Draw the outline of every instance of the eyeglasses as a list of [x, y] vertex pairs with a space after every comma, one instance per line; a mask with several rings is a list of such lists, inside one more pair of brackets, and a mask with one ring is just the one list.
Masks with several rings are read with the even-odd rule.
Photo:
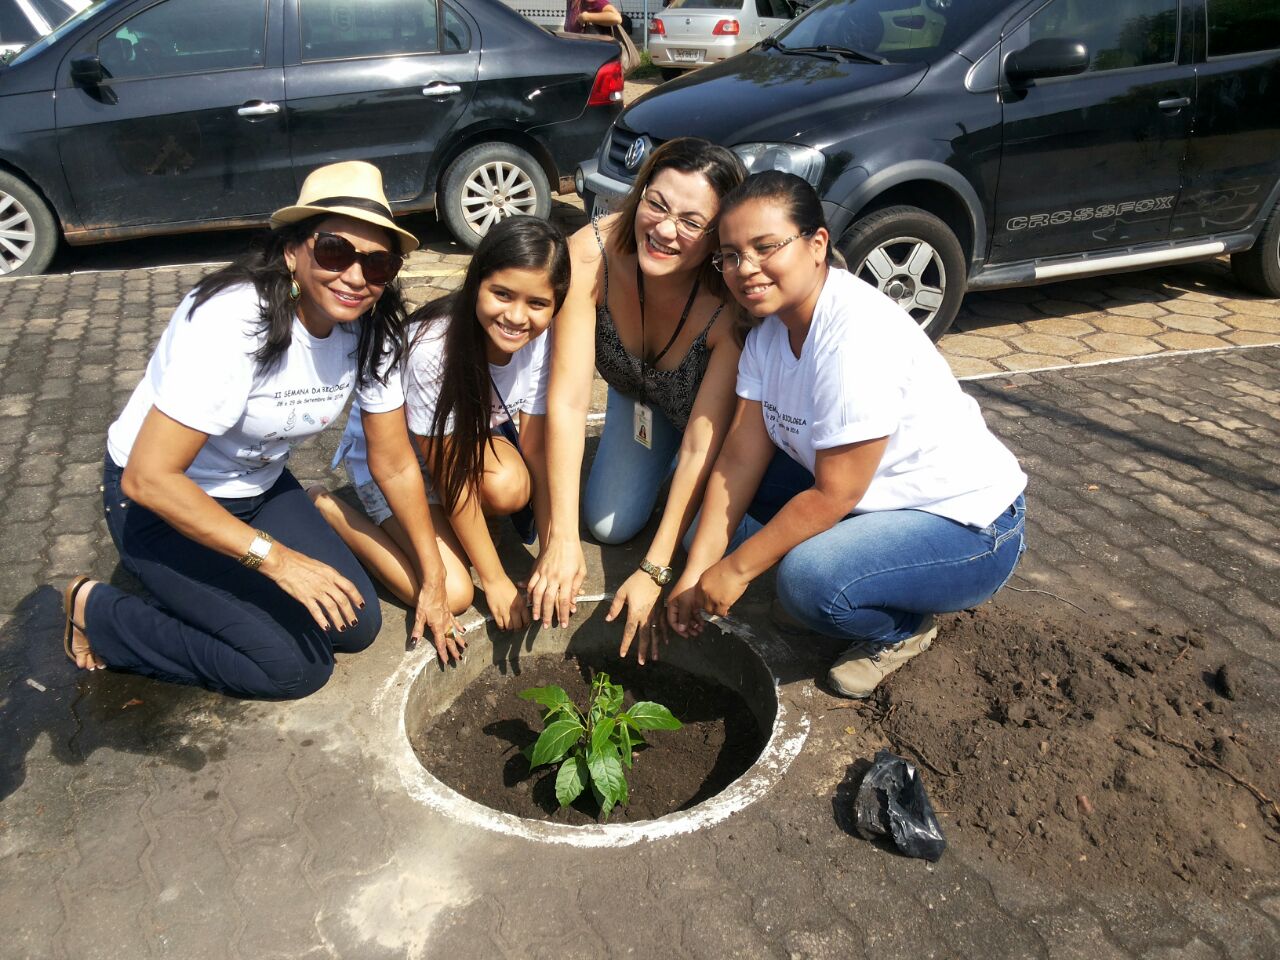
[[662, 222], [668, 220], [673, 220], [677, 234], [687, 240], [693, 241], [700, 239], [710, 230], [712, 226], [672, 213], [665, 204], [652, 198], [646, 194], [642, 194], [642, 203], [647, 213]]
[[323, 270], [343, 273], [355, 262], [359, 262], [366, 282], [375, 285], [385, 285], [395, 278], [403, 264], [404, 258], [400, 255], [385, 251], [361, 253], [345, 238], [331, 233], [317, 232], [312, 235], [314, 242], [312, 249], [316, 264]]
[[749, 253], [728, 252], [718, 251], [712, 254], [710, 259], [716, 270], [722, 273], [735, 272], [739, 270], [743, 262], [748, 262], [758, 267], [781, 249], [797, 239], [811, 234], [797, 234], [776, 242], [758, 245]]

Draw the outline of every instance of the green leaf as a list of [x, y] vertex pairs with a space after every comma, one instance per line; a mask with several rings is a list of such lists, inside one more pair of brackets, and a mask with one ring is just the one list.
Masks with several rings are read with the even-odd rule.
[[627, 769], [631, 768], [632, 764], [632, 740], [630, 730], [626, 723], [619, 723], [616, 728], [619, 736], [619, 750], [622, 762]]
[[627, 796], [627, 788], [621, 764], [617, 755], [613, 753], [592, 755], [587, 761], [592, 783], [593, 790], [600, 804], [602, 818], [607, 819], [612, 807]]
[[632, 705], [624, 716], [629, 716], [635, 726], [640, 730], [653, 729], [679, 729], [682, 725], [666, 707], [650, 701], [639, 701]]
[[535, 768], [561, 759], [572, 747], [585, 731], [581, 723], [574, 719], [562, 719], [549, 724], [535, 743], [531, 758], [531, 766]]
[[590, 748], [590, 754], [594, 755], [602, 752], [610, 743], [617, 722], [612, 719], [604, 719], [595, 726], [592, 732]]
[[555, 787], [557, 800], [562, 808], [573, 802], [582, 792], [585, 788], [590, 776], [586, 761], [578, 754], [574, 754], [562, 764], [557, 774]]
[[567, 694], [561, 687], [554, 685], [549, 685], [543, 687], [529, 688], [519, 692], [518, 696], [523, 699], [533, 701], [552, 711], [556, 711], [565, 706], [573, 706]]

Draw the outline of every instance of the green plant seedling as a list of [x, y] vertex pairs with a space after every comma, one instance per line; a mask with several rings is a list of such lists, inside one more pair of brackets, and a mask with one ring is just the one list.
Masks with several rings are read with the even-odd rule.
[[570, 804], [590, 785], [600, 808], [600, 817], [606, 821], [615, 805], [628, 802], [629, 793], [624, 771], [632, 766], [632, 750], [645, 742], [641, 731], [659, 729], [679, 729], [682, 725], [666, 707], [651, 701], [638, 701], [627, 710], [622, 710], [623, 688], [611, 682], [607, 674], [598, 672], [593, 679], [587, 709], [582, 711], [559, 686], [552, 685], [527, 689], [519, 693], [520, 697], [537, 703], [544, 708], [544, 730], [527, 753], [532, 769], [560, 762], [555, 785], [557, 800], [562, 808]]

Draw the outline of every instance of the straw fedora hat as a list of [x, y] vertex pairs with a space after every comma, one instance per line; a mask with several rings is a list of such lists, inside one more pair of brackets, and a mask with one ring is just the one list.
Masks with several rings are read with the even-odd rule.
[[344, 216], [381, 226], [393, 232], [399, 238], [402, 255], [407, 255], [420, 245], [414, 235], [396, 225], [384, 192], [381, 173], [375, 165], [361, 161], [346, 161], [320, 167], [310, 173], [303, 182], [296, 204], [276, 210], [269, 221], [273, 228], [300, 221], [318, 215]]

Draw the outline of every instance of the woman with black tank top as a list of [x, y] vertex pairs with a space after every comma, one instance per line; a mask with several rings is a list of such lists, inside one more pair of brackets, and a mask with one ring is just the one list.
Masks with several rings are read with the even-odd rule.
[[676, 550], [695, 518], [709, 471], [727, 431], [735, 404], [734, 386], [740, 346], [735, 324], [737, 312], [709, 258], [717, 247], [715, 230], [720, 199], [745, 179], [745, 167], [733, 152], [697, 138], [678, 138], [660, 146], [643, 167], [620, 210], [579, 230], [570, 240], [573, 273], [569, 294], [556, 320], [548, 401], [547, 444], [551, 511], [550, 532], [529, 585], [535, 620], [566, 622], [586, 572], [578, 527], [579, 485], [593, 366], [608, 384], [606, 423], [587, 483], [584, 511], [590, 532], [600, 543], [620, 543], [634, 538], [651, 516], [661, 484], [670, 476], [670, 491], [657, 529], [639, 569], [618, 589], [607, 620], [627, 611], [620, 652], [624, 657], [636, 637], [638, 662], [657, 657], [658, 639], [665, 639], [665, 618], [658, 603]]

